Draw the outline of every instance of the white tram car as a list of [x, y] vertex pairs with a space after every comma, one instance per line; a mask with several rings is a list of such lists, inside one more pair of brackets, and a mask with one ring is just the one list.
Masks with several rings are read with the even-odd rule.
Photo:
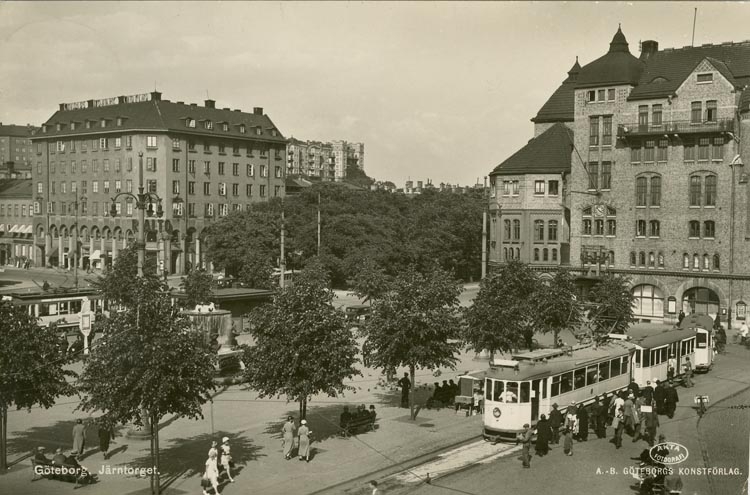
[[553, 403], [557, 403], [562, 413], [573, 401], [577, 404], [589, 404], [598, 396], [602, 396], [625, 389], [633, 379], [643, 387], [647, 380], [666, 380], [669, 351], [674, 351], [679, 363], [686, 356], [694, 357], [696, 334], [695, 330], [651, 325], [646, 329], [637, 324], [629, 330], [633, 340], [628, 340], [628, 336], [612, 339], [602, 346], [582, 345], [559, 349], [543, 349], [512, 355], [512, 359], [495, 359], [487, 370], [471, 373], [460, 378], [461, 382], [484, 378], [484, 398], [483, 437], [487, 440], [515, 440], [525, 423], [535, 425], [541, 414], [548, 414]]
[[714, 321], [709, 315], [699, 315], [693, 314], [685, 317], [680, 325], [681, 328], [695, 330], [696, 334], [696, 339], [695, 354], [693, 364], [695, 371], [704, 372], [708, 372], [712, 368], [715, 355], [716, 354], [713, 329]]

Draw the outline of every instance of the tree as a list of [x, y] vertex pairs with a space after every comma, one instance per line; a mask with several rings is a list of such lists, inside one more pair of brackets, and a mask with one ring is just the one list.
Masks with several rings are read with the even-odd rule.
[[100, 411], [112, 422], [142, 424], [141, 411], [145, 410], [151, 427], [152, 439], [152, 455], [156, 473], [152, 474], [152, 489], [159, 493], [159, 422], [165, 415], [176, 415], [195, 419], [202, 418], [202, 405], [210, 400], [215, 386], [213, 381], [215, 356], [211, 351], [204, 334], [193, 326], [189, 319], [172, 306], [166, 285], [151, 277], [135, 278], [131, 300], [137, 304], [127, 306], [125, 310], [114, 313], [103, 321], [104, 336], [92, 351], [79, 380], [79, 388], [82, 398], [79, 408], [84, 411]]
[[542, 333], [553, 332], [554, 345], [557, 346], [560, 331], [569, 328], [575, 328], [581, 322], [582, 312], [580, 304], [576, 297], [576, 288], [572, 277], [567, 270], [559, 270], [548, 284], [540, 283], [533, 299], [535, 307], [534, 313], [536, 314], [535, 321]]
[[264, 289], [272, 289], [272, 282], [273, 266], [269, 257], [260, 252], [255, 251], [248, 253], [242, 261], [242, 266], [239, 272], [239, 276], [240, 280], [251, 288]]
[[65, 353], [66, 349], [60, 347], [60, 339], [54, 327], [39, 326], [35, 318], [29, 315], [25, 307], [13, 305], [9, 302], [0, 302], [0, 381], [0, 469], [4, 472], [7, 467], [7, 420], [8, 410], [14, 406], [18, 409], [29, 409], [36, 405], [47, 408], [53, 405], [57, 397], [75, 392], [67, 380], [76, 377], [75, 372], [63, 369], [66, 362]]
[[335, 309], [332, 304], [334, 293], [327, 286], [327, 278], [321, 266], [313, 263], [300, 273], [292, 285], [278, 290], [275, 294], [271, 303], [257, 307], [250, 313], [251, 329], [255, 344], [251, 346], [244, 346], [245, 377], [252, 388], [258, 391], [260, 397], [284, 395], [291, 401], [299, 402], [301, 419], [305, 417], [308, 400], [315, 394], [324, 393], [333, 397], [351, 388], [343, 381], [361, 373], [355, 368], [357, 349], [357, 343], [345, 322], [343, 313]]
[[[133, 297], [136, 292], [137, 283], [137, 262], [138, 256], [137, 249], [133, 246], [120, 250], [112, 267], [106, 270], [104, 274], [93, 282], [94, 287], [100, 291], [106, 301], [125, 306], [134, 306], [136, 302]], [[156, 263], [153, 257], [146, 256], [143, 269], [144, 276], [152, 278], [156, 276]]]
[[472, 305], [465, 310], [465, 324], [463, 334], [463, 339], [469, 347], [477, 352], [487, 351], [492, 358], [496, 352], [507, 352], [519, 348], [525, 344], [530, 350], [533, 346], [533, 323], [535, 315], [533, 298], [539, 289], [539, 282], [535, 273], [525, 264], [519, 261], [510, 261], [499, 270], [482, 280], [479, 292]]
[[365, 302], [375, 299], [381, 298], [388, 290], [390, 279], [384, 270], [370, 257], [365, 257], [360, 259], [358, 264], [359, 268], [353, 278], [353, 293]]
[[635, 299], [631, 291], [628, 279], [617, 275], [607, 274], [595, 285], [589, 293], [589, 299], [592, 307], [588, 314], [589, 326], [589, 338], [596, 342], [604, 341], [608, 333], [625, 333], [631, 324], [635, 321], [633, 307]]
[[408, 367], [412, 385], [409, 403], [411, 419], [415, 419], [417, 412], [414, 406], [415, 374], [417, 368], [434, 370], [440, 367], [454, 368], [457, 361], [456, 354], [460, 349], [460, 343], [456, 340], [459, 336], [458, 299], [462, 287], [453, 279], [451, 274], [436, 266], [422, 274], [412, 265], [394, 278], [386, 292], [372, 302], [372, 314], [367, 326], [362, 329], [366, 341], [364, 346], [370, 366], [387, 370], [399, 367]]
[[199, 304], [205, 304], [209, 302], [213, 294], [212, 290], [213, 278], [211, 274], [201, 269], [192, 269], [181, 281], [181, 286], [185, 292], [186, 296], [186, 307], [193, 308]]

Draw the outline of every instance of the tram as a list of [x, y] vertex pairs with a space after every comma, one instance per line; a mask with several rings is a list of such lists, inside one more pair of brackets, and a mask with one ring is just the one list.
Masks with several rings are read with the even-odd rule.
[[[696, 331], [650, 324], [632, 326], [627, 335], [615, 336], [600, 346], [580, 345], [565, 348], [543, 349], [511, 355], [511, 359], [492, 359], [489, 369], [470, 373], [459, 378], [462, 391], [465, 382], [483, 379], [484, 412], [483, 417], [483, 438], [493, 441], [514, 441], [526, 422], [535, 426], [541, 414], [548, 414], [555, 402], [563, 413], [570, 404], [585, 405], [593, 402], [597, 396], [604, 396], [626, 389], [632, 380], [644, 386], [647, 380], [666, 380], [671, 351], [679, 364], [687, 357], [694, 358]], [[674, 366], [677, 374], [681, 368]]]
[[696, 372], [708, 372], [712, 368], [716, 351], [715, 350], [714, 334], [713, 331], [714, 321], [709, 315], [700, 315], [692, 314], [685, 317], [681, 323], [680, 328], [692, 329], [696, 331], [696, 345], [693, 365]]
[[12, 304], [25, 307], [30, 315], [37, 318], [40, 326], [48, 326], [54, 323], [61, 332], [77, 332], [80, 327], [81, 313], [92, 313], [92, 322], [96, 313], [102, 313], [108, 310], [106, 302], [96, 290], [90, 288], [82, 289], [64, 289], [52, 289], [48, 291], [20, 292], [13, 292], [8, 295]]

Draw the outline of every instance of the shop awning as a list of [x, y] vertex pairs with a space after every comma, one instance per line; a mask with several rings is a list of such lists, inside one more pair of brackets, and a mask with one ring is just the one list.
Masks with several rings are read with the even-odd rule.
[[0, 232], [5, 232], [6, 230], [6, 225], [4, 224], [0, 224]]
[[101, 259], [101, 254], [100, 250], [95, 250], [90, 256], [90, 260], [97, 260]]
[[9, 231], [9, 233], [18, 233], [19, 229], [19, 225], [15, 224], [14, 224]]
[[22, 233], [25, 234], [32, 234], [33, 230], [33, 227], [30, 225], [24, 225], [26, 226], [22, 226]]

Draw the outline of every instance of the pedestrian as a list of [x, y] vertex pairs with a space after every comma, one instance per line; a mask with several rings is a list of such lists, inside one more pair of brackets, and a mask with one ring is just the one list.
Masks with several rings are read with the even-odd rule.
[[621, 394], [618, 395], [616, 394], [611, 402], [610, 407], [610, 412], [609, 417], [613, 420], [617, 413], [618, 409], [624, 406], [624, 399]]
[[628, 434], [633, 434], [634, 432], [635, 421], [634, 406], [634, 396], [631, 392], [627, 398], [622, 405], [625, 425], [624, 427]]
[[572, 401], [570, 405], [566, 411], [565, 422], [565, 426], [571, 430], [571, 433], [574, 438], [578, 435], [578, 426], [577, 409], [576, 402]]
[[631, 394], [631, 392], [634, 397], [638, 397], [640, 394], [640, 388], [635, 379], [632, 379], [630, 383], [627, 388], [627, 393]]
[[74, 427], [72, 432], [73, 442], [73, 450], [79, 458], [83, 454], [85, 446], [86, 436], [86, 432], [85, 427], [81, 419], [77, 419]]
[[692, 380], [693, 372], [692, 365], [690, 361], [689, 357], [686, 356], [685, 360], [684, 369], [684, 384], [686, 388], [691, 388], [693, 385]]
[[472, 407], [473, 414], [481, 414], [482, 410], [483, 395], [480, 389], [476, 387], [473, 394], [473, 409]]
[[563, 428], [563, 450], [565, 455], [572, 456], [573, 454], [573, 435], [571, 430], [567, 426]]
[[[594, 431], [598, 438], [602, 438], [600, 434], [600, 423], [602, 416], [602, 411], [603, 407], [600, 400], [599, 396], [596, 396], [593, 404], [591, 405], [589, 417]], [[604, 424], [606, 429], [606, 421]], [[606, 416], [606, 410], [605, 412], [605, 418]]]
[[717, 351], [721, 354], [723, 354], [726, 346], [727, 338], [726, 332], [723, 326], [724, 325], [720, 325], [716, 333], [716, 339]]
[[673, 380], [674, 377], [676, 372], [677, 362], [676, 358], [672, 353], [669, 357], [668, 361], [668, 365], [667, 380], [669, 381]]
[[659, 426], [659, 422], [658, 415], [654, 407], [652, 406], [650, 411], [643, 414], [645, 418], [644, 419], [645, 430], [647, 435], [649, 446], [653, 446], [656, 439], [657, 429]]
[[541, 457], [547, 454], [549, 450], [549, 442], [552, 436], [552, 431], [548, 421], [546, 415], [542, 414], [537, 424], [536, 454]]
[[578, 433], [578, 440], [582, 442], [586, 442], [588, 438], [589, 420], [589, 415], [586, 407], [582, 404], [578, 409], [577, 415]]
[[679, 402], [679, 399], [677, 391], [671, 382], [669, 382], [665, 390], [665, 411], [667, 415], [670, 419], [673, 418], [677, 403]]
[[747, 342], [748, 337], [750, 334], [750, 327], [748, 327], [747, 322], [743, 321], [740, 327], [740, 333], [739, 331], [740, 339], [740, 343], [744, 346]]
[[409, 392], [412, 385], [408, 375], [408, 373], [404, 373], [403, 378], [398, 381], [398, 384], [401, 388], [401, 407], [405, 408], [409, 407]]
[[108, 452], [111, 440], [113, 440], [115, 435], [114, 430], [110, 422], [104, 417], [100, 419], [98, 426], [98, 430], [99, 446], [105, 460], [108, 458]]
[[368, 484], [369, 486], [372, 490], [371, 495], [380, 495], [381, 493], [379, 489], [378, 488], [378, 482], [374, 480], [370, 480]]
[[310, 437], [312, 433], [307, 426], [307, 421], [304, 419], [301, 420], [301, 425], [298, 430], [298, 455], [300, 461], [304, 460], [309, 463], [310, 457]]
[[665, 414], [665, 388], [661, 381], [657, 379], [655, 379], [656, 386], [654, 390], [654, 394], [653, 396], [657, 415], [658, 414]]
[[622, 444], [622, 434], [625, 426], [624, 411], [623, 407], [619, 407], [616, 412], [613, 421], [612, 425], [614, 429], [614, 436], [613, 441], [617, 449], [621, 448]]
[[685, 317], [685, 315], [684, 311], [681, 310], [678, 315], [678, 326], [681, 325], [682, 322]]
[[202, 479], [201, 484], [203, 488], [203, 495], [209, 495], [205, 488], [212, 487], [215, 495], [219, 495], [218, 479], [219, 475], [217, 461], [217, 455], [215, 452], [211, 451], [207, 460], [205, 463], [205, 470]]
[[234, 480], [231, 474], [231, 465], [232, 463], [231, 448], [229, 444], [229, 437], [223, 437], [222, 441], [221, 450], [221, 465], [224, 469], [230, 482], [234, 484]]
[[523, 468], [530, 468], [530, 449], [533, 432], [530, 427], [531, 426], [527, 423], [523, 425], [524, 431], [518, 434], [517, 440], [522, 444], [522, 462]]
[[640, 395], [636, 400], [634, 404], [634, 423], [633, 442], [637, 442], [641, 437], [643, 431], [644, 419], [642, 411], [642, 406], [646, 404], [645, 397]]
[[[294, 444], [295, 432], [295, 425], [293, 416], [289, 415], [282, 429], [283, 437], [283, 442], [282, 446], [284, 455], [286, 460], [290, 460], [292, 456], [292, 452]], [[346, 413], [347, 424], [350, 417], [347, 407], [345, 405], [342, 417], [342, 423], [344, 420], [344, 415]], [[342, 425], [342, 428], [346, 428], [346, 425]]]
[[552, 404], [552, 409], [549, 414], [549, 425], [551, 429], [551, 443], [555, 444], [559, 444], [560, 434], [560, 428], [563, 424], [564, 420], [562, 413], [559, 411], [557, 402]]
[[646, 385], [645, 387], [641, 389], [641, 394], [644, 399], [646, 404], [650, 404], [653, 398], [654, 389], [652, 385], [650, 380], [647, 380]]
[[664, 490], [665, 494], [678, 494], [682, 493], [683, 487], [683, 483], [678, 473], [672, 468], [666, 468], [666, 474], [663, 480]]

